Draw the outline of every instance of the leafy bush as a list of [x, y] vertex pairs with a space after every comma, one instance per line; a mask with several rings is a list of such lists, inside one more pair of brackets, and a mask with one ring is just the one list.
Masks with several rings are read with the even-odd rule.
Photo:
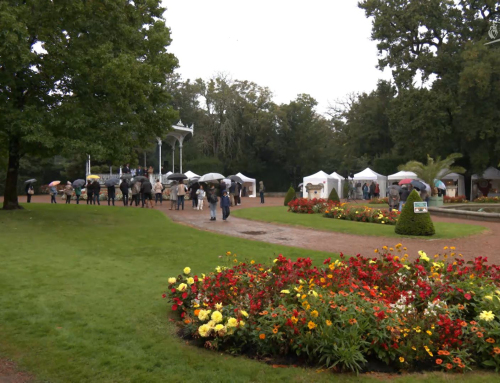
[[349, 259], [325, 260], [322, 267], [313, 267], [310, 258], [300, 258], [295, 262], [280, 255], [270, 264], [259, 264], [239, 261], [235, 254], [226, 253], [227, 267], [218, 266], [215, 271], [198, 278], [187, 266], [179, 276], [168, 278], [168, 291], [162, 296], [169, 299], [180, 333], [201, 347], [236, 354], [248, 353], [260, 357], [275, 357], [282, 356], [324, 368], [357, 371], [367, 367], [367, 358], [389, 365], [398, 370], [409, 370], [426, 366], [447, 371], [466, 371], [478, 366], [500, 370], [500, 317], [500, 267], [487, 265], [485, 257], [466, 262], [457, 255], [453, 246], [439, 260], [440, 254], [431, 259], [421, 250], [418, 259], [410, 261], [405, 248], [399, 243], [394, 249], [385, 246], [379, 257], [369, 258], [358, 255]]
[[496, 196], [494, 197], [480, 197], [474, 200], [474, 202], [479, 203], [500, 203], [500, 198]]
[[449, 197], [445, 195], [444, 197], [443, 195], [443, 202], [446, 203], [468, 203], [468, 201], [465, 196]]
[[325, 210], [324, 217], [361, 222], [376, 223], [392, 225], [396, 225], [400, 214], [397, 210], [390, 211], [378, 209], [375, 209], [363, 206], [351, 206], [344, 204], [339, 206], [332, 206]]
[[422, 201], [416, 190], [413, 190], [410, 194], [403, 208], [395, 228], [395, 232], [401, 235], [424, 236], [430, 236], [435, 234], [435, 229], [429, 213], [415, 213], [413, 203]]
[[329, 195], [328, 200], [329, 201], [340, 203], [340, 200], [337, 192], [335, 188], [332, 188], [332, 190]]
[[284, 206], [288, 206], [289, 202], [295, 199], [296, 199], [296, 192], [292, 186], [291, 185], [285, 197], [284, 204]]

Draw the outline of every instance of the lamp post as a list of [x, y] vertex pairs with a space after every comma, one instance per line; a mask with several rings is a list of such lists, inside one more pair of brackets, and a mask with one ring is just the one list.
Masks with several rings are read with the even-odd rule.
[[160, 138], [157, 138], [158, 143], [159, 147], [159, 168], [160, 180], [162, 175], [161, 170], [162, 157], [161, 153], [162, 141]]

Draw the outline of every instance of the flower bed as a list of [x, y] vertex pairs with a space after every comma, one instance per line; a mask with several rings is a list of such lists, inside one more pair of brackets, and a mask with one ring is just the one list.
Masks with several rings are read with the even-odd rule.
[[388, 204], [388, 197], [383, 197], [385, 198], [373, 198], [367, 202], [370, 204]]
[[496, 197], [481, 197], [474, 200], [474, 202], [479, 203], [500, 203], [500, 197], [494, 196]]
[[314, 199], [310, 200], [306, 198], [301, 198], [290, 201], [288, 205], [289, 207], [288, 211], [295, 213], [311, 214], [315, 214], [322, 213], [330, 206], [336, 206], [340, 204], [337, 202], [329, 201], [325, 199]]
[[443, 202], [446, 203], [468, 203], [468, 201], [465, 196], [449, 197], [445, 195], [444, 197], [443, 195]]
[[206, 348], [230, 353], [273, 357], [286, 356], [294, 361], [336, 370], [358, 371], [367, 367], [368, 361], [386, 364], [398, 370], [411, 370], [429, 368], [447, 371], [463, 371], [481, 367], [500, 369], [500, 293], [499, 289], [500, 267], [487, 265], [487, 259], [480, 257], [468, 262], [458, 257], [452, 246], [439, 260], [437, 255], [432, 259], [420, 251], [420, 259], [410, 262], [403, 246], [399, 243], [393, 250], [386, 247], [373, 258], [359, 256], [334, 261], [327, 259], [322, 267], [313, 267], [309, 258], [292, 261], [280, 255], [269, 265], [238, 261], [236, 256], [228, 252], [226, 257], [232, 261], [233, 267], [217, 267], [215, 271], [198, 277], [187, 266], [181, 275], [169, 278], [168, 292], [162, 296], [170, 300], [181, 335]]
[[355, 206], [344, 205], [340, 206], [332, 206], [327, 210], [325, 210], [324, 217], [329, 218], [333, 218], [353, 221], [384, 224], [392, 225], [396, 225], [398, 219], [400, 215], [400, 212], [396, 210], [389, 211], [387, 210], [375, 209], [363, 206]]

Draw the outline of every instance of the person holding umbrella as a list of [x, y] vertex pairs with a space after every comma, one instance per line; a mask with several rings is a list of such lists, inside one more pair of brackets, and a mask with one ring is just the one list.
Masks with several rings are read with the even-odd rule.
[[159, 179], [157, 179], [155, 185], [154, 184], [155, 200], [155, 205], [157, 205], [159, 199], [160, 202], [160, 205], [162, 205], [163, 195], [163, 186]]
[[151, 183], [148, 178], [142, 182], [141, 191], [143, 197], [142, 202], [142, 208], [144, 208], [145, 203], [147, 208], [148, 202], [149, 201], [150, 208], [153, 208], [152, 196], [152, 192], [153, 188]]
[[100, 191], [101, 187], [100, 184], [97, 179], [95, 179], [92, 184], [93, 194], [93, 203], [95, 206], [96, 202], [100, 207], [100, 198], [99, 200], [100, 195]]
[[122, 193], [123, 197], [123, 202], [124, 206], [128, 206], [129, 198], [129, 185], [126, 179], [125, 179], [121, 182], [120, 187], [120, 189]]
[[54, 181], [49, 184], [51, 199], [51, 205], [52, 203], [56, 204], [57, 203], [56, 198], [57, 194], [57, 190], [56, 186], [61, 182], [58, 181]]
[[177, 206], [176, 208], [177, 202], [177, 184], [174, 182], [173, 182], [170, 187], [170, 196], [169, 196], [171, 203], [170, 209], [168, 210], [173, 210], [173, 209], [177, 210]]
[[130, 202], [130, 205], [131, 207], [135, 200], [135, 206], [137, 207], [139, 203], [140, 191], [141, 187], [140, 182], [136, 182], [132, 185], [131, 189], [132, 193], [132, 198]]
[[108, 206], [110, 206], [110, 201], [112, 201], [112, 205], [115, 206], [115, 204], [116, 190], [114, 185], [110, 186], [107, 186], [107, 190], [108, 194], [107, 196]]
[[215, 187], [212, 185], [209, 192], [207, 197], [207, 201], [209, 202], [211, 221], [215, 221], [216, 219], [216, 211], [218, 199], [216, 192]]
[[25, 182], [25, 185], [26, 183], [25, 189], [27, 197], [27, 203], [31, 203], [31, 196], [34, 195], [34, 189], [32, 183], [37, 181], [35, 179], [31, 179]]
[[182, 179], [178, 181], [180, 182], [179, 183], [177, 193], [178, 200], [177, 209], [178, 210], [179, 210], [181, 205], [182, 205], [182, 210], [184, 210], [184, 200], [186, 193], [187, 190]]
[[92, 181], [89, 179], [86, 186], [87, 198], [87, 205], [90, 204], [92, 205], [93, 199], [93, 190]]
[[66, 204], [70, 204], [71, 202], [71, 198], [73, 193], [73, 189], [72, 185], [70, 181], [67, 181], [67, 183], [64, 189], [64, 193], [66, 197]]
[[77, 206], [79, 204], [79, 200], [81, 195], [81, 187], [79, 186], [75, 187], [74, 186], [74, 190], [76, 198], [76, 202]]

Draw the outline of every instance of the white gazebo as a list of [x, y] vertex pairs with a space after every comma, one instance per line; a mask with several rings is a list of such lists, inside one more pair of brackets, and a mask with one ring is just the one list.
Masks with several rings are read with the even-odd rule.
[[200, 176], [195, 173], [191, 171], [188, 171], [183, 174], [189, 179], [189, 180], [195, 178], [199, 178]]
[[[176, 172], [174, 167], [175, 163], [175, 153], [176, 143], [179, 142], [179, 153], [180, 165], [179, 172], [183, 174], [182, 165], [182, 154], [183, 142], [187, 135], [191, 134], [193, 137], [194, 133], [194, 125], [188, 126], [183, 125], [181, 121], [172, 126], [172, 131], [167, 134], [165, 141], [171, 145], [172, 149], [172, 172]], [[161, 152], [161, 140], [159, 140], [160, 148]]]
[[475, 197], [472, 192], [474, 184], [474, 183], [478, 184], [481, 180], [488, 180], [492, 181], [492, 185], [494, 189], [500, 190], [500, 170], [497, 170], [499, 169], [493, 167], [489, 167], [481, 174], [476, 174], [472, 175], [471, 180], [471, 199], [472, 201]]
[[340, 199], [343, 198], [344, 198], [343, 193], [343, 185], [345, 181], [345, 178], [339, 174], [335, 172], [329, 175], [331, 176], [337, 180], [337, 185], [335, 188]]
[[390, 175], [387, 178], [389, 182], [389, 183], [398, 181], [398, 182], [404, 179], [418, 179], [418, 177], [414, 172], [406, 171], [400, 171], [400, 172]]
[[361, 182], [366, 181], [375, 182], [379, 184], [380, 194], [381, 198], [386, 197], [387, 183], [387, 177], [378, 173], [377, 173], [369, 168], [367, 168], [361, 172], [354, 174], [353, 180]]
[[314, 191], [314, 198], [320, 198], [327, 199], [331, 191], [338, 183], [338, 179], [331, 176], [323, 171], [320, 171], [314, 174], [303, 178], [303, 185], [302, 189], [303, 198], [310, 198], [306, 189], [307, 184], [318, 185], [322, 185], [322, 188]]
[[256, 179], [251, 178], [244, 175], [240, 172], [236, 174], [236, 175], [241, 178], [243, 182], [243, 186], [244, 186], [252, 193], [247, 193], [249, 197], [256, 197]]

